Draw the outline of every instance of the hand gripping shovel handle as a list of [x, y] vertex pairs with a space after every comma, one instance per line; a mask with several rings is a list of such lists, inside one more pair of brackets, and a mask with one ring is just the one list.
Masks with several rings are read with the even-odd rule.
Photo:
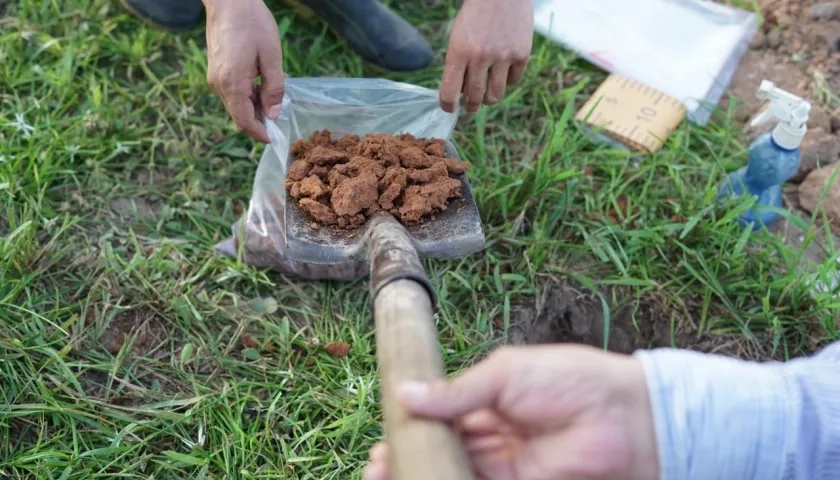
[[433, 316], [435, 295], [409, 237], [396, 220], [384, 218], [372, 228], [368, 244], [371, 262], [371, 289], [380, 375], [386, 441], [389, 448], [389, 466], [392, 480], [474, 480], [464, 446], [460, 438], [449, 425], [443, 422], [415, 417], [402, 405], [396, 394], [396, 387], [405, 380], [429, 380], [446, 377]]

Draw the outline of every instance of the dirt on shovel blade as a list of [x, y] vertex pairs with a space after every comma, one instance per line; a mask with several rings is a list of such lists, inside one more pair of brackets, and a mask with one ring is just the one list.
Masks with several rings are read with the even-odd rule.
[[286, 183], [289, 194], [312, 219], [312, 227], [330, 226], [342, 229], [353, 229], [364, 224], [369, 216], [378, 211], [387, 211], [406, 225], [421, 224], [433, 217], [435, 213], [446, 210], [449, 200], [461, 197], [461, 181], [450, 176], [462, 174], [469, 168], [468, 163], [446, 156], [445, 140], [417, 138], [408, 134], [397, 135], [369, 134], [362, 138], [356, 135], [346, 135], [333, 141], [328, 130], [314, 132], [307, 140], [300, 139], [293, 144], [290, 152], [294, 161], [289, 168]]

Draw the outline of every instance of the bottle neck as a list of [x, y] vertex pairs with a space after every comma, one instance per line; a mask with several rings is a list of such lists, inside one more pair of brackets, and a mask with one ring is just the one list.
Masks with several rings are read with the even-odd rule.
[[787, 151], [793, 151], [798, 149], [802, 141], [807, 130], [805, 125], [798, 127], [785, 123], [778, 123], [773, 129], [771, 135], [771, 139], [775, 147]]
[[791, 148], [786, 148], [778, 143], [771, 133], [769, 140], [774, 147], [780, 150], [791, 152], [794, 151], [799, 148], [798, 146]]

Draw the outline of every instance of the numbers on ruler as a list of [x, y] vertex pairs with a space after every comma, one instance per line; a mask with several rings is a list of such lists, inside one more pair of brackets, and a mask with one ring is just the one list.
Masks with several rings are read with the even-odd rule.
[[[595, 112], [594, 118], [586, 120], [588, 124], [604, 127], [606, 134], [634, 148], [651, 152], [657, 150], [661, 144], [659, 137], [668, 135], [672, 128], [669, 124], [679, 112], [674, 111], [678, 107], [682, 107], [681, 103], [652, 88], [622, 76], [613, 74], [608, 77], [577, 115], [582, 121], [586, 111]], [[663, 118], [659, 118], [661, 112]]]
[[[651, 107], [647, 106], [642, 106], [636, 116], [636, 120], [648, 122], [652, 119], [657, 115], [657, 110]], [[603, 102], [611, 105], [615, 105], [619, 103], [617, 97], [607, 96], [603, 96], [602, 99]]]
[[652, 118], [656, 116], [657, 112], [656, 110], [647, 106], [643, 106], [640, 110], [636, 117], [638, 121], [642, 121], [649, 122]]

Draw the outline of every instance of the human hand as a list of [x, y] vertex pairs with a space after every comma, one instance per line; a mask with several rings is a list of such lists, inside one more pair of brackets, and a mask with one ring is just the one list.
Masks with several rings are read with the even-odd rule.
[[[600, 479], [651, 480], [658, 478], [659, 466], [654, 428], [643, 367], [637, 359], [581, 346], [540, 346], [536, 347], [505, 347], [451, 380], [401, 386], [400, 395], [407, 408], [416, 415], [451, 422], [460, 434], [478, 480], [596, 480]], [[384, 442], [371, 449], [370, 462], [364, 474], [364, 480], [388, 480], [388, 450]]]
[[[279, 114], [285, 86], [285, 75], [283, 71], [281, 46], [277, 25], [271, 13], [262, 0], [204, 0], [206, 11], [206, 31], [208, 58], [208, 80], [212, 88], [220, 95], [225, 106], [238, 128], [255, 139], [268, 144], [269, 140], [263, 121], [263, 115], [275, 119]], [[261, 76], [261, 85], [254, 84], [254, 78]]]
[[448, 112], [453, 112], [461, 93], [464, 93], [466, 111], [476, 112], [481, 104], [495, 104], [505, 96], [506, 85], [518, 83], [521, 79], [531, 52], [533, 35], [533, 0], [464, 0], [451, 30], [440, 92], [441, 107]]

